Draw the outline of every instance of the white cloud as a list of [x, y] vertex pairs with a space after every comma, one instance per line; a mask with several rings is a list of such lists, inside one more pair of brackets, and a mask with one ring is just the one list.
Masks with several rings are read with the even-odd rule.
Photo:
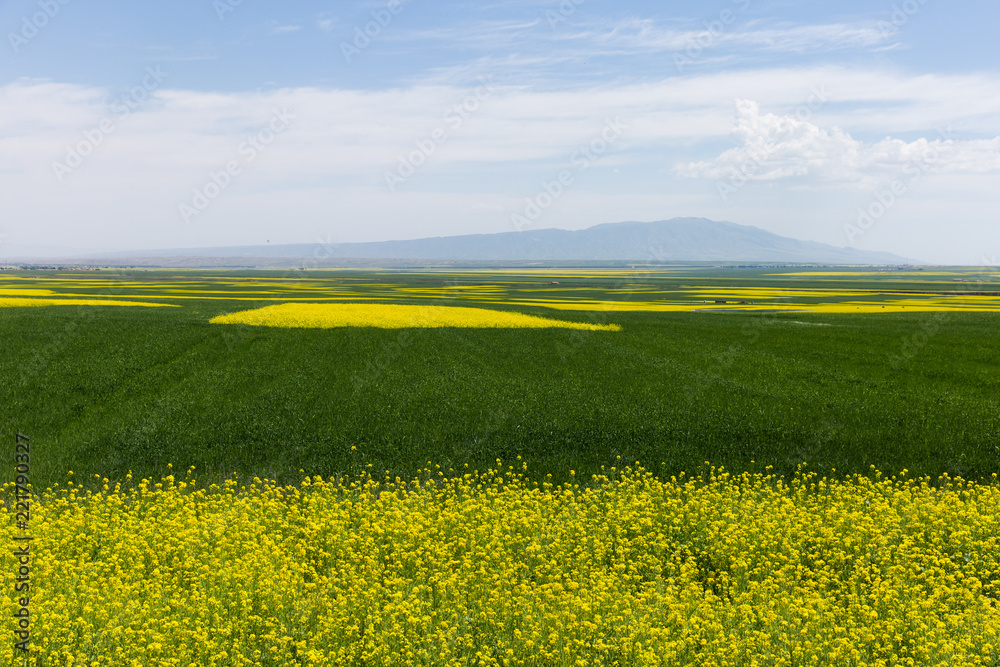
[[888, 137], [873, 143], [860, 142], [839, 127], [824, 129], [806, 120], [772, 114], [761, 114], [757, 102], [737, 99], [735, 125], [733, 133], [738, 145], [710, 160], [685, 163], [675, 170], [678, 175], [689, 177], [721, 178], [769, 181], [798, 178], [814, 185], [844, 185], [867, 186], [915, 169], [922, 173], [979, 173], [1000, 171], [1000, 136], [987, 140], [955, 140], [950, 130], [942, 128], [937, 139], [922, 138], [909, 142]]
[[[1000, 124], [1000, 92], [1000, 77], [907, 77], [836, 69], [778, 70], [675, 78], [650, 84], [595, 87], [568, 91], [536, 91], [500, 86], [455, 128], [453, 107], [467, 100], [479, 83], [468, 86], [424, 85], [377, 91], [307, 88], [282, 89], [265, 93], [207, 93], [161, 88], [126, 118], [87, 162], [87, 170], [121, 170], [125, 176], [155, 155], [155, 170], [210, 168], [233, 151], [246, 134], [267, 121], [273, 107], [292, 106], [299, 113], [292, 132], [282, 138], [291, 174], [378, 175], [435, 128], [443, 128], [449, 137], [433, 160], [435, 165], [462, 163], [515, 163], [526, 160], [564, 160], [578, 143], [590, 140], [608, 118], [620, 117], [629, 127], [619, 146], [652, 157], [669, 147], [671, 152], [704, 153], [698, 144], [725, 138], [731, 132], [733, 97], [756, 100], [767, 108], [782, 110], [784, 115], [760, 114], [752, 104], [742, 104], [735, 132], [740, 146], [717, 157], [692, 155], [690, 172], [721, 173], [746, 148], [759, 144], [774, 148], [775, 160], [766, 177], [808, 173], [849, 178], [862, 171], [900, 164], [923, 150], [920, 140], [863, 143], [848, 134], [918, 132], [934, 143], [934, 127], [961, 127], [944, 161], [967, 172], [988, 167], [992, 143], [961, 140], [964, 136], [991, 139], [986, 133]], [[0, 88], [0, 168], [51, 172], [51, 165], [105, 117], [118, 121], [106, 90], [76, 85], [23, 80]], [[795, 112], [812, 94], [809, 89], [826, 91], [827, 101], [807, 122], [794, 119]], [[102, 176], [114, 183], [119, 175], [110, 171]]]
[[[160, 88], [125, 118], [115, 114], [110, 90], [30, 79], [0, 86], [0, 191], [6, 220], [10, 243], [99, 246], [172, 247], [258, 242], [257, 234], [280, 227], [284, 243], [332, 233], [337, 240], [372, 240], [452, 233], [510, 230], [509, 215], [568, 162], [575, 148], [597, 137], [607, 118], [620, 117], [628, 127], [595, 169], [587, 173], [539, 224], [545, 226], [698, 215], [749, 222], [750, 208], [728, 209], [713, 190], [670, 174], [673, 164], [687, 164], [687, 175], [726, 174], [733, 164], [719, 146], [731, 136], [734, 98], [755, 99], [770, 115], [746, 107], [737, 151], [760, 142], [775, 146], [776, 161], [763, 173], [775, 183], [862, 179], [897, 168], [935, 142], [934, 127], [953, 125], [960, 130], [934, 167], [949, 179], [948, 191], [922, 190], [909, 198], [940, 196], [942, 201], [960, 197], [970, 212], [994, 221], [995, 195], [989, 169], [996, 169], [995, 127], [1000, 126], [1000, 77], [989, 75], [908, 77], [896, 73], [832, 68], [802, 68], [676, 77], [639, 85], [607, 85], [569, 90], [541, 90], [501, 85], [455, 128], [444, 115], [468, 97], [476, 86], [422, 85], [375, 91], [296, 87], [259, 93], [210, 93]], [[233, 159], [240, 160], [242, 171], [204, 213], [184, 224], [177, 207]], [[397, 193], [388, 193], [383, 175], [438, 127], [447, 135], [416, 174]], [[266, 126], [274, 109], [294, 108], [295, 120], [250, 163], [239, 154], [240, 143]], [[105, 119], [116, 126], [61, 183], [52, 170]], [[784, 124], [819, 86], [830, 99], [808, 119]], [[805, 209], [789, 197], [785, 213], [761, 215], [775, 225], [802, 218]], [[753, 193], [742, 193], [740, 206], [753, 200]]]

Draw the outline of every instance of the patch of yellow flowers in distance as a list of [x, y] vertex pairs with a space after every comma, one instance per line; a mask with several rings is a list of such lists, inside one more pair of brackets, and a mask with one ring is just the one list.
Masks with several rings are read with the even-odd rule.
[[[608, 470], [584, 484], [539, 483], [500, 464], [483, 475], [428, 466], [416, 480], [361, 475], [340, 481], [307, 477], [296, 487], [258, 479], [199, 487], [190, 469], [185, 479], [126, 481], [129, 490], [97, 478], [92, 492], [74, 484], [44, 491], [32, 507], [32, 664], [220, 666], [243, 665], [690, 665], [784, 667], [807, 665], [996, 665], [1000, 659], [1000, 485], [949, 479], [861, 476], [827, 479], [801, 470], [789, 483], [766, 472], [736, 475], [708, 467], [699, 475], [660, 479], [640, 467]], [[9, 548], [0, 555], [0, 586], [13, 591], [16, 564]], [[21, 664], [10, 641], [0, 647], [2, 664]], [[6, 503], [5, 539], [12, 545], [14, 503]]]
[[0, 308], [11, 307], [32, 307], [55, 306], [118, 306], [161, 307], [175, 307], [171, 304], [154, 303], [107, 299], [84, 299], [62, 298], [56, 299], [40, 298], [0, 297]]
[[314, 304], [288, 303], [213, 317], [210, 323], [223, 324], [243, 324], [259, 326], [316, 328], [353, 327], [405, 328], [410, 327], [519, 328], [566, 328], [599, 331], [621, 331], [621, 326], [613, 324], [604, 325], [574, 322], [538, 317], [521, 313], [468, 307], [358, 303]]
[[939, 296], [902, 296], [881, 294], [873, 295], [803, 293], [789, 291], [778, 294], [763, 291], [737, 291], [733, 287], [710, 292], [687, 292], [684, 299], [638, 300], [590, 300], [567, 297], [555, 299], [510, 299], [512, 305], [542, 307], [567, 311], [622, 312], [752, 311], [779, 312], [850, 313], [856, 314], [906, 312], [1000, 312], [1000, 297], [971, 295], [961, 297]]

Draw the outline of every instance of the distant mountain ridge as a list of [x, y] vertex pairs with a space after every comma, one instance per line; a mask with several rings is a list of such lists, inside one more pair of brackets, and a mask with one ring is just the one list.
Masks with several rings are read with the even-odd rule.
[[179, 257], [325, 259], [368, 259], [477, 261], [616, 260], [648, 262], [665, 261], [765, 262], [869, 264], [906, 264], [908, 259], [890, 253], [865, 251], [788, 238], [755, 227], [700, 218], [675, 218], [663, 221], [607, 223], [576, 231], [553, 229], [424, 238], [409, 240], [362, 243], [265, 245], [103, 253], [102, 258], [127, 257]]

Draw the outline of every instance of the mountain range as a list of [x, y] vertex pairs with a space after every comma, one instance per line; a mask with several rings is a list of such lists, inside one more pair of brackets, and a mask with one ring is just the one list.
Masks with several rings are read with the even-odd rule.
[[395, 241], [333, 244], [284, 244], [114, 252], [74, 258], [91, 264], [100, 260], [143, 259], [146, 265], [157, 258], [186, 259], [185, 264], [196, 258], [261, 260], [296, 259], [322, 260], [323, 265], [335, 264], [337, 259], [352, 260], [556, 261], [636, 261], [640, 262], [681, 261], [873, 264], [907, 264], [908, 259], [886, 252], [865, 251], [784, 237], [755, 227], [700, 218], [676, 218], [664, 221], [607, 223], [576, 231], [555, 228], [498, 233], [434, 237]]

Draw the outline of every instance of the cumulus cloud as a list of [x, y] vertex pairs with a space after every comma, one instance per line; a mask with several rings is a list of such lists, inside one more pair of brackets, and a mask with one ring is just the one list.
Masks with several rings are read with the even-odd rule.
[[733, 135], [738, 145], [709, 160], [680, 164], [674, 171], [682, 177], [772, 181], [798, 178], [811, 184], [849, 184], [868, 185], [909, 170], [932, 173], [980, 173], [1000, 171], [1000, 137], [986, 140], [957, 140], [949, 128], [940, 129], [934, 139], [922, 138], [909, 142], [889, 137], [873, 143], [862, 142], [838, 127], [824, 129], [806, 119], [772, 114], [761, 114], [757, 102], [737, 99]]

